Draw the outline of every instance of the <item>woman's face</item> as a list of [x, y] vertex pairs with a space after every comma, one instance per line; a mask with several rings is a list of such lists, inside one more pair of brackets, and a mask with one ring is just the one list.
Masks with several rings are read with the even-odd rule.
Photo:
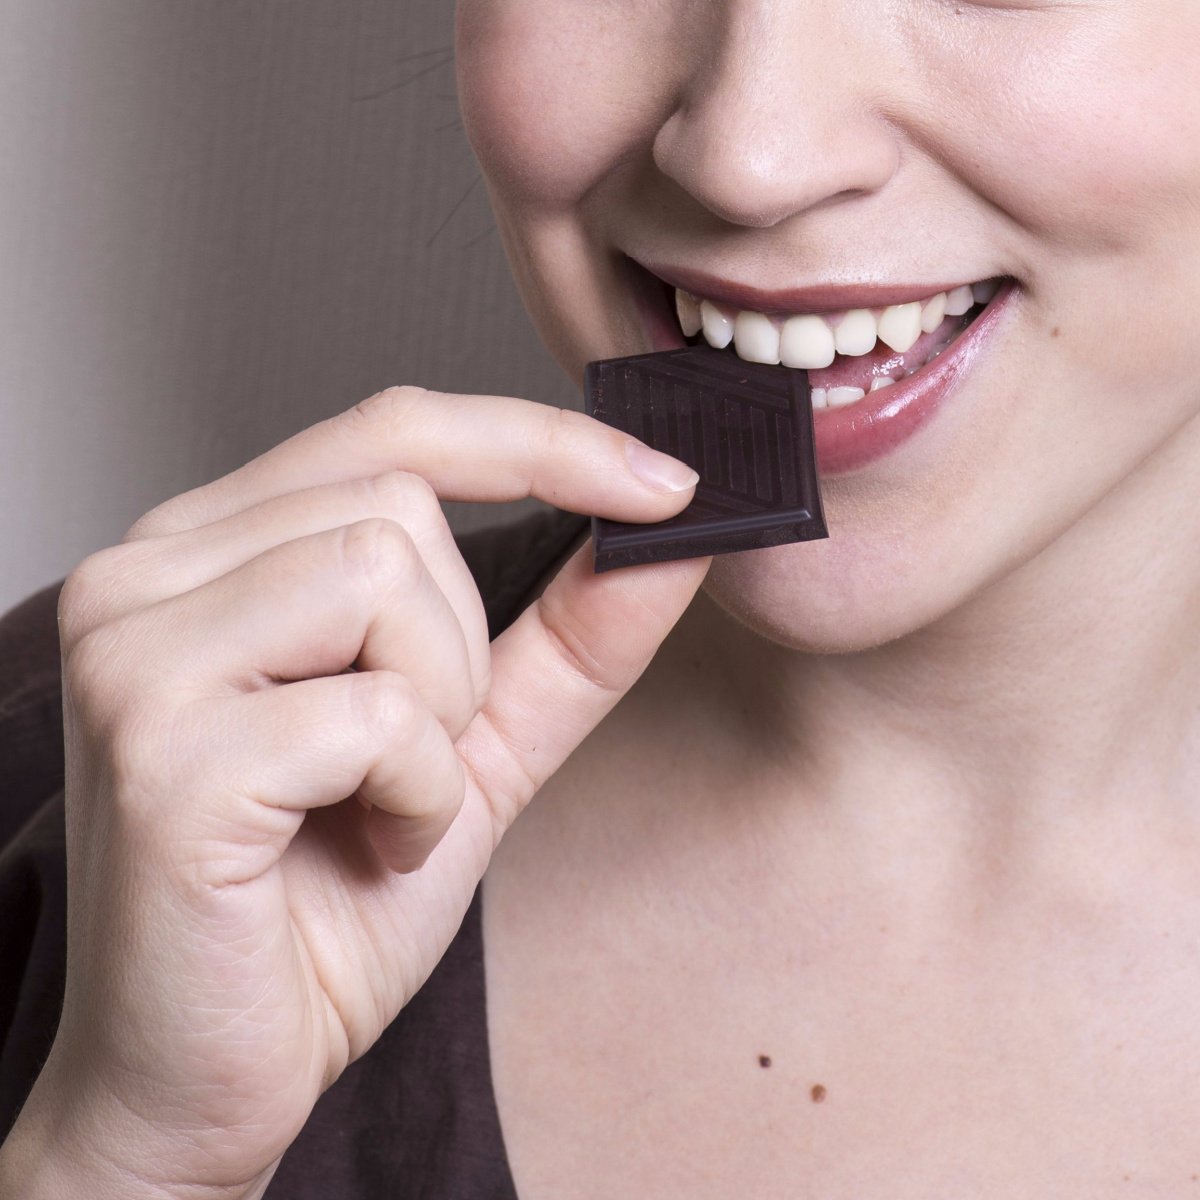
[[[831, 405], [815, 413], [829, 540], [717, 559], [707, 585], [717, 599], [757, 629], [785, 643], [822, 651], [870, 646], [928, 624], [1041, 552], [1166, 447], [1200, 409], [1200, 104], [1194, 77], [1200, 48], [1196, 0], [459, 0], [458, 62], [463, 109], [524, 297], [549, 347], [578, 380], [587, 361], [682, 345], [672, 284], [707, 302], [708, 336], [720, 343], [734, 321], [742, 354], [816, 364], [839, 348], [822, 381]], [[939, 293], [1003, 279], [996, 300], [938, 324]]]

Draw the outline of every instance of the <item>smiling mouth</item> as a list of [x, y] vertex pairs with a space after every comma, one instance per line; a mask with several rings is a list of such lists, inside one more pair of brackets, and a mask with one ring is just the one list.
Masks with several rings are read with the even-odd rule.
[[996, 276], [972, 282], [948, 281], [845, 284], [829, 282], [768, 290], [676, 264], [648, 263], [627, 257], [635, 272], [635, 293], [650, 347], [658, 351], [705, 343], [750, 362], [806, 370], [812, 394], [816, 453], [822, 477], [856, 471], [899, 448], [927, 424], [988, 354], [1016, 311], [1021, 289], [1015, 277]]
[[1002, 289], [1003, 280], [995, 277], [880, 308], [861, 308], [830, 312], [767, 313], [740, 308], [678, 288], [674, 289], [676, 312], [683, 337], [721, 349], [731, 346], [744, 361], [808, 369], [814, 409], [845, 408], [920, 372], [959, 340]]

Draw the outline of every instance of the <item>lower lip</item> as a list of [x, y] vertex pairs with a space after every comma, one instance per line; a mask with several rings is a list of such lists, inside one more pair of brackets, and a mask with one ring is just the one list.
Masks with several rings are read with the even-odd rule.
[[1016, 284], [1008, 280], [984, 310], [947, 349], [908, 378], [841, 408], [814, 410], [815, 443], [819, 468], [822, 476], [845, 473], [862, 468], [904, 443], [924, 426], [977, 362], [1016, 290]]

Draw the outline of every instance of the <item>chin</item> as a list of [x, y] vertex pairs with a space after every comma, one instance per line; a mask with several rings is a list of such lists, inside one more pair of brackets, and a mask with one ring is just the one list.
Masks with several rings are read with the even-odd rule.
[[844, 654], [868, 650], [921, 629], [954, 607], [960, 598], [947, 594], [945, 588], [918, 588], [913, 581], [923, 573], [908, 569], [903, 560], [893, 556], [885, 558], [870, 547], [841, 540], [799, 544], [717, 557], [703, 587], [708, 596], [735, 620], [763, 638], [789, 649], [818, 654]]

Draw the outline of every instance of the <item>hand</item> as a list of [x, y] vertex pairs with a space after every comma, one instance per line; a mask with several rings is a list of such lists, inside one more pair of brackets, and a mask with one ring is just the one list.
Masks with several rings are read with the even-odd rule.
[[500, 837], [538, 789], [635, 681], [704, 578], [707, 560], [593, 575], [585, 547], [511, 629], [489, 648], [482, 604], [442, 516], [437, 498], [503, 501], [532, 494], [565, 508], [625, 520], [658, 521], [682, 509], [693, 493], [687, 469], [591, 419], [517, 400], [442, 395], [398, 388], [305, 432], [222, 480], [171, 501], [138, 522], [123, 544], [87, 560], [68, 580], [61, 603], [68, 753], [69, 953], [65, 1006], [55, 1048], [12, 1138], [13, 1146], [53, 1146], [59, 1194], [117, 1195], [258, 1196], [322, 1090], [370, 1046], [426, 978], [451, 941]]

